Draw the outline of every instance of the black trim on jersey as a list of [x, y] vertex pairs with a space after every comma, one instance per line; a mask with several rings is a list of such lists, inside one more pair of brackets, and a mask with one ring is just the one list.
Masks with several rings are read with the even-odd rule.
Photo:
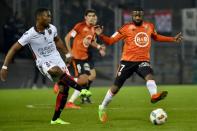
[[116, 31], [122, 35], [123, 34], [119, 31], [121, 30]]
[[34, 27], [34, 29], [37, 33], [45, 35], [45, 30], [47, 30], [50, 35], [52, 32], [51, 28], [50, 30], [50, 25], [46, 28], [45, 28], [43, 32], [38, 31], [36, 25], [32, 26]]
[[34, 27], [34, 29], [37, 33], [45, 35], [45, 31], [43, 32], [38, 31], [36, 25], [32, 26]]

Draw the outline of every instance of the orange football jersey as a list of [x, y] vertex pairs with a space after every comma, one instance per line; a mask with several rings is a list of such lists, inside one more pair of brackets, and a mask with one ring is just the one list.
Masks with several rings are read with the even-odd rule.
[[[75, 59], [84, 60], [88, 58], [88, 49], [90, 42], [94, 41], [95, 39], [95, 35], [94, 26], [88, 26], [85, 22], [81, 22], [77, 24], [76, 24], [74, 28], [72, 29], [75, 30], [77, 34], [76, 35], [74, 38], [72, 48], [72, 52], [73, 56]], [[87, 44], [85, 41], [85, 39], [88, 39], [88, 41], [91, 41]]]
[[132, 23], [129, 23], [124, 25], [113, 35], [110, 38], [104, 35], [100, 35], [101, 39], [106, 43], [109, 44], [113, 44], [118, 41], [122, 39], [124, 42], [121, 61], [122, 60], [127, 61], [150, 61], [150, 54], [151, 42], [151, 38], [152, 38], [159, 41], [174, 41], [174, 38], [172, 37], [167, 37], [159, 35], [155, 32], [154, 26], [152, 23], [146, 22], [142, 22], [144, 23], [140, 26], [136, 26]]

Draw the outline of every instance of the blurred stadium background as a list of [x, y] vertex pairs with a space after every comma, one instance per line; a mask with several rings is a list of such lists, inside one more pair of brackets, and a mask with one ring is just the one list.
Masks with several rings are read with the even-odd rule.
[[[0, 32], [0, 65], [2, 65], [5, 55], [13, 43], [29, 28], [34, 24], [34, 11], [40, 7], [46, 7], [50, 8], [53, 14], [53, 23], [57, 28], [62, 39], [64, 39], [65, 34], [78, 22], [83, 20], [83, 14], [86, 9], [91, 8], [96, 9], [99, 19], [99, 23], [105, 27], [105, 34], [112, 35], [114, 31], [124, 23], [130, 21], [130, 15], [129, 11], [135, 6], [142, 6], [145, 10], [145, 20], [152, 21], [155, 25], [158, 32], [165, 35], [174, 35], [179, 32], [183, 32], [184, 40], [182, 44], [163, 43], [153, 42], [151, 53], [152, 58], [151, 62], [155, 72], [155, 78], [158, 84], [197, 84], [197, 0], [147, 0], [100, 0], [0, 0], [0, 7], [1, 11], [0, 16], [1, 17], [0, 24], [1, 27]], [[16, 56], [9, 68], [9, 76], [7, 82], [0, 82], [0, 88], [30, 88], [32, 85], [34, 74], [34, 64], [27, 46]], [[107, 86], [111, 84], [118, 64], [121, 52], [121, 43], [107, 48], [107, 56], [103, 58], [100, 57], [98, 53], [93, 53], [93, 58], [94, 58], [97, 71], [97, 78], [94, 83], [94, 86]], [[145, 82], [135, 75], [127, 81], [126, 85], [131, 85], [142, 84]], [[51, 87], [51, 84], [48, 79], [47, 84]]]

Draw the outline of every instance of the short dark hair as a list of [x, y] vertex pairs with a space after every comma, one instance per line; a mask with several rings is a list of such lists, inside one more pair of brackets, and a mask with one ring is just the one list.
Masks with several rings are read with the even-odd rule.
[[43, 12], [48, 11], [50, 10], [47, 8], [38, 8], [35, 12], [35, 17], [36, 19], [38, 15], [39, 17]]
[[96, 10], [92, 9], [87, 9], [85, 12], [85, 16], [86, 16], [90, 13], [95, 13], [96, 15]]
[[131, 10], [134, 11], [143, 11], [145, 10], [141, 7], [135, 7]]

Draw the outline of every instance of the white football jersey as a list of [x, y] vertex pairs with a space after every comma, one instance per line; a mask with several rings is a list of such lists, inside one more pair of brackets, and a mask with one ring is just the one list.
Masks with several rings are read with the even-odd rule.
[[[35, 27], [31, 27], [28, 31], [26, 31], [23, 35], [18, 41], [22, 46], [24, 46], [28, 44], [29, 46], [36, 58], [36, 64], [41, 73], [46, 76], [51, 80], [53, 81], [53, 79], [49, 73], [48, 72], [51, 68], [55, 66], [59, 66], [62, 70], [64, 72], [70, 75], [70, 74], [67, 68], [56, 47], [54, 39], [57, 35], [57, 30], [55, 26], [51, 24], [50, 23], [49, 27], [42, 32], [37, 32], [35, 29]], [[77, 81], [77, 77], [73, 80]]]
[[54, 39], [57, 35], [57, 30], [55, 26], [51, 24], [50, 23], [49, 28], [45, 29], [44, 32], [37, 32], [35, 29], [35, 27], [31, 27], [28, 31], [26, 31], [23, 35], [18, 41], [22, 46], [24, 46], [28, 44], [30, 48], [33, 52], [36, 58], [36, 60], [48, 59], [52, 58], [61, 57], [59, 53], [56, 48], [56, 46], [54, 40]]

